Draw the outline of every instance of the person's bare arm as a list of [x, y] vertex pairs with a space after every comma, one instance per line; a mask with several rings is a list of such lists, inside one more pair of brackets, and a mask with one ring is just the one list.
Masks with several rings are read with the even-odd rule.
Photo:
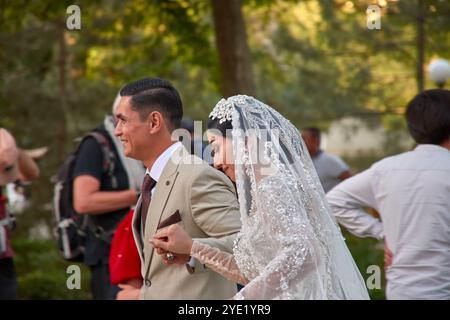
[[393, 258], [393, 254], [391, 250], [388, 247], [386, 243], [386, 240], [384, 240], [384, 267], [385, 271], [391, 266]]
[[22, 179], [28, 181], [35, 180], [39, 177], [40, 173], [40, 171], [36, 163], [24, 150], [20, 149], [19, 152], [19, 156], [18, 161], [20, 174]]
[[350, 171], [349, 170], [345, 170], [347, 171], [342, 172], [339, 176], [338, 178], [342, 181], [347, 179], [351, 177], [352, 175]]
[[94, 177], [87, 175], [82, 175], [75, 178], [73, 191], [74, 209], [81, 214], [101, 214], [134, 205], [137, 200], [137, 192], [133, 189], [118, 191], [100, 191], [100, 182]]

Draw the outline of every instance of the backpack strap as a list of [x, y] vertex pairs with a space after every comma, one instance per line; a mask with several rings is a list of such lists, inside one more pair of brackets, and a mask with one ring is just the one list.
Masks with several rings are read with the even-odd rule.
[[[117, 178], [114, 174], [116, 157], [111, 142], [108, 138], [105, 133], [97, 129], [94, 129], [85, 136], [83, 140], [89, 137], [93, 137], [97, 142], [100, 146], [102, 151], [103, 157], [103, 161], [102, 170], [107, 173], [111, 180], [112, 188], [117, 190], [118, 184]], [[115, 227], [111, 230], [106, 230], [102, 227], [96, 224], [90, 219], [86, 219], [83, 224], [91, 229], [93, 233], [97, 238], [101, 239], [107, 243], [111, 243], [112, 237], [115, 231]]]
[[99, 131], [93, 131], [89, 132], [88, 136], [92, 136], [98, 142], [101, 147], [103, 155], [103, 171], [107, 173], [110, 176], [113, 189], [116, 189], [118, 186], [117, 178], [114, 174], [115, 168], [115, 163], [116, 157], [114, 153], [113, 148], [109, 139], [103, 134]]

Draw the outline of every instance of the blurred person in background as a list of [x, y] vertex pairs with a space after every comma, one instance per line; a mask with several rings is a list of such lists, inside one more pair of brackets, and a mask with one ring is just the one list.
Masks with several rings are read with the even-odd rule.
[[[28, 187], [32, 183], [23, 177], [22, 177], [12, 183], [8, 183], [6, 187], [6, 196], [8, 200], [9, 215], [18, 215], [23, 213], [25, 209], [29, 208], [31, 195]], [[42, 147], [34, 149], [28, 150], [23, 150], [25, 157], [30, 158], [38, 164], [38, 160], [44, 156], [48, 152], [48, 147]]]
[[[385, 257], [387, 286], [386, 295], [388, 299], [450, 299], [450, 139], [450, 90], [435, 89], [422, 92], [412, 99], [407, 106], [406, 119], [410, 134], [418, 145], [414, 150], [386, 158], [374, 164], [368, 169], [338, 185], [327, 194], [327, 198], [337, 220], [352, 233], [361, 237], [373, 237], [385, 241], [387, 252], [391, 251], [391, 257]], [[363, 211], [364, 207], [374, 208], [380, 213], [381, 221]]]
[[302, 130], [302, 137], [310, 154], [312, 160], [322, 186], [325, 192], [326, 193], [342, 181], [350, 177], [351, 175], [348, 165], [340, 158], [338, 156], [330, 154], [320, 149], [321, 141], [321, 130], [315, 127], [307, 127]]
[[[95, 138], [89, 137], [82, 143], [74, 170], [74, 193], [73, 202], [75, 210], [79, 213], [89, 215], [89, 219], [84, 259], [84, 263], [91, 269], [91, 289], [94, 300], [106, 300], [115, 299], [120, 287], [111, 283], [109, 265], [111, 244], [114, 233], [117, 227], [130, 211], [138, 199], [140, 188], [145, 172], [142, 163], [124, 156], [121, 142], [114, 135], [115, 119], [113, 115], [106, 115], [102, 124], [94, 130], [101, 133], [106, 138], [114, 153], [114, 171], [111, 175], [103, 169], [104, 159], [102, 147]], [[113, 103], [113, 111], [116, 109], [119, 99], [119, 95]]]
[[17, 278], [14, 266], [13, 258], [14, 254], [11, 244], [11, 234], [14, 224], [14, 219], [8, 212], [7, 203], [8, 199], [5, 195], [5, 187], [9, 184], [19, 181], [28, 181], [37, 179], [40, 173], [38, 167], [30, 155], [23, 150], [17, 147], [14, 137], [6, 129], [0, 128], [0, 300], [13, 299], [17, 299]]

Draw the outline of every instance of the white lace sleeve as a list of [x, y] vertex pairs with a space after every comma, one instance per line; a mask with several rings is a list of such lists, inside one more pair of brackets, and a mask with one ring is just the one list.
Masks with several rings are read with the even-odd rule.
[[248, 283], [248, 281], [240, 272], [238, 267], [232, 254], [199, 242], [194, 240], [191, 251], [191, 256], [194, 257], [204, 264], [209, 268], [231, 281], [239, 283], [244, 285]]
[[273, 258], [256, 278], [252, 279], [235, 297], [235, 299], [273, 299], [279, 297], [284, 291], [288, 292], [298, 283], [307, 278], [308, 274], [316, 269], [319, 262], [316, 250], [316, 240], [306, 219], [302, 219], [306, 214], [293, 214], [290, 210], [299, 210], [299, 205], [293, 197], [286, 193], [286, 181], [281, 182], [276, 180], [272, 180], [267, 184], [261, 184], [257, 196], [260, 206], [257, 210], [258, 218], [261, 228], [267, 228], [271, 241], [267, 243], [267, 247], [271, 249]]

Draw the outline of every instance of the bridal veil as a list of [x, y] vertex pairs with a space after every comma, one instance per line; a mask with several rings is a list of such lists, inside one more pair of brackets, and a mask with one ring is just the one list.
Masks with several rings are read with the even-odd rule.
[[242, 224], [242, 230], [235, 244], [234, 258], [240, 270], [250, 281], [238, 295], [243, 298], [258, 299], [369, 299], [368, 294], [362, 277], [345, 243], [339, 228], [326, 201], [325, 195], [307, 150], [299, 132], [290, 122], [271, 107], [250, 96], [238, 95], [219, 101], [209, 117], [232, 122], [232, 128], [226, 137], [232, 139], [235, 165], [237, 191], [239, 199]]

